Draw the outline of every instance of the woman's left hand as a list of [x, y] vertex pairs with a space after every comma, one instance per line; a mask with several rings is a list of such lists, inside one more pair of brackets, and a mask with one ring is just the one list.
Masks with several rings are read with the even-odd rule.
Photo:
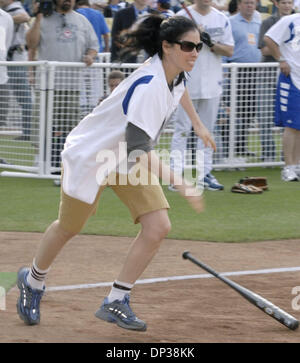
[[194, 129], [194, 131], [198, 137], [199, 136], [203, 141], [206, 147], [211, 147], [215, 152], [216, 150], [216, 145], [214, 140], [212, 136], [205, 126], [201, 121], [196, 111], [188, 93], [188, 89], [185, 89], [184, 93], [180, 101], [181, 105], [187, 114], [190, 119]]
[[195, 133], [201, 138], [206, 148], [207, 147], [211, 147], [215, 152], [216, 150], [216, 145], [214, 139], [210, 133], [205, 126], [199, 126], [199, 128], [194, 128]]

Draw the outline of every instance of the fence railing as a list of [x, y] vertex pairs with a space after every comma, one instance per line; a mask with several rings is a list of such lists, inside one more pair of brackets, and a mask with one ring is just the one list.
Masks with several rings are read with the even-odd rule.
[[[57, 174], [60, 170], [60, 154], [66, 136], [77, 123], [96, 106], [99, 100], [109, 94], [107, 79], [110, 72], [115, 69], [122, 70], [126, 76], [139, 66], [138, 64], [117, 64], [109, 63], [110, 59], [109, 54], [100, 54], [98, 62], [89, 67], [81, 63], [43, 62], [0, 62], [0, 67], [7, 67], [9, 82], [0, 86], [0, 168], [5, 170], [0, 175], [46, 178], [57, 178]], [[278, 74], [278, 63], [223, 64], [223, 93], [220, 104], [217, 123], [214, 133], [218, 149], [214, 156], [214, 168], [228, 168], [283, 165], [281, 143], [282, 129], [273, 126], [275, 92]], [[176, 117], [176, 113], [171, 119], [161, 138], [158, 148], [170, 150], [171, 143]], [[192, 130], [187, 143], [187, 149], [191, 149], [190, 158], [186, 162], [186, 167], [192, 167], [194, 162], [193, 151], [196, 145]]]

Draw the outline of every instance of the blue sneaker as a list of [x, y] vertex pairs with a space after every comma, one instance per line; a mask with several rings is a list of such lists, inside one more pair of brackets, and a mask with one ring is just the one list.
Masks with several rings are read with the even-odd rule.
[[118, 300], [112, 301], [114, 302], [108, 303], [107, 296], [104, 300], [100, 308], [96, 311], [95, 316], [98, 318], [111, 323], [115, 323], [119, 326], [125, 329], [140, 331], [146, 331], [147, 327], [145, 322], [137, 318], [131, 309], [129, 305], [129, 301], [130, 297], [127, 293], [122, 301]]
[[29, 273], [29, 268], [22, 267], [18, 272], [18, 276], [17, 285], [20, 290], [20, 296], [17, 302], [17, 311], [20, 317], [25, 323], [27, 325], [36, 325], [40, 323], [40, 302], [44, 292], [44, 290], [33, 289], [28, 285], [27, 281], [27, 277]]
[[212, 174], [208, 173], [204, 178], [202, 184], [204, 184], [204, 188], [211, 191], [219, 191], [224, 190], [224, 186], [218, 182], [218, 181]]

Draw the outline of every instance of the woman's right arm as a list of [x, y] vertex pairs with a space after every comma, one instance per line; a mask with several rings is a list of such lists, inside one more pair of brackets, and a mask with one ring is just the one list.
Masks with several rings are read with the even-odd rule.
[[214, 150], [216, 150], [216, 145], [214, 139], [200, 119], [195, 109], [188, 93], [187, 89], [185, 89], [184, 93], [180, 101], [181, 106], [182, 106], [190, 119], [195, 132], [203, 141], [206, 147], [210, 147]]

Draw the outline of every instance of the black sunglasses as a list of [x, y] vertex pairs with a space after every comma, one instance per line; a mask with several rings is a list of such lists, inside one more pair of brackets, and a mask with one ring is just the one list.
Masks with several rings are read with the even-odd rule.
[[196, 51], [199, 53], [203, 46], [203, 43], [201, 42], [197, 44], [194, 43], [189, 41], [174, 41], [173, 43], [179, 44], [182, 51], [187, 52], [192, 52], [196, 47]]

